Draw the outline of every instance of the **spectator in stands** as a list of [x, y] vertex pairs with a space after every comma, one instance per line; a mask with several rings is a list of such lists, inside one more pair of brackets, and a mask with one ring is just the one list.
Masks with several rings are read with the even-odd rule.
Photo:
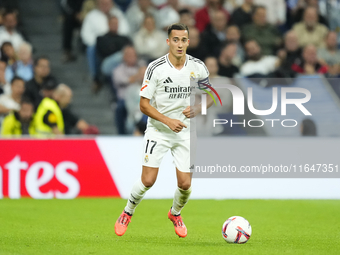
[[293, 64], [301, 59], [302, 55], [302, 50], [299, 45], [297, 34], [292, 30], [290, 30], [290, 31], [286, 33], [284, 40], [284, 48], [279, 50], [277, 55], [280, 59], [282, 64], [281, 65], [279, 70], [278, 71], [278, 77], [294, 77], [295, 75], [291, 68]]
[[5, 93], [5, 94], [9, 94], [10, 92], [10, 85], [8, 81], [6, 79], [6, 71], [10, 69], [7, 69], [7, 63], [3, 61], [0, 61], [0, 94]]
[[0, 95], [0, 122], [6, 114], [11, 113], [9, 112], [14, 110], [19, 112], [20, 108], [20, 102], [25, 89], [25, 82], [19, 77], [16, 76], [12, 79], [11, 84], [11, 93], [9, 94], [4, 94]]
[[240, 28], [241, 28], [245, 25], [252, 23], [252, 14], [255, 7], [253, 1], [254, 0], [244, 0], [243, 4], [233, 12], [231, 17], [231, 21], [230, 23], [239, 27]]
[[118, 34], [119, 21], [117, 17], [113, 16], [111, 16], [108, 21], [109, 25], [109, 31], [105, 35], [97, 37], [96, 47], [96, 51], [99, 57], [99, 61], [102, 62], [102, 60], [120, 51], [126, 46], [132, 43], [130, 39], [128, 37], [121, 35]]
[[287, 8], [287, 18], [286, 16], [287, 21], [286, 24], [288, 29], [292, 29], [291, 28], [295, 22], [294, 23], [294, 18], [299, 8], [304, 8], [304, 0], [286, 0]]
[[96, 8], [97, 6], [96, 1], [98, 0], [84, 0], [84, 1], [81, 8], [80, 13], [80, 18], [81, 22], [83, 22], [88, 13]]
[[292, 15], [292, 21], [294, 24], [297, 23], [301, 22], [303, 19], [305, 11], [308, 7], [312, 7], [316, 9], [317, 11], [318, 20], [319, 22], [327, 27], [328, 27], [328, 22], [326, 17], [324, 17], [320, 11], [320, 6], [321, 2], [320, 0], [320, 4], [318, 0], [303, 0], [298, 2], [301, 2], [295, 6], [297, 7], [293, 10]]
[[156, 29], [155, 20], [151, 15], [147, 15], [144, 20], [142, 28], [135, 34], [133, 40], [138, 56], [144, 59], [149, 62], [150, 62], [162, 56], [168, 52], [168, 47], [166, 43], [167, 36], [165, 32]]
[[46, 97], [53, 98], [53, 94], [58, 86], [56, 79], [51, 76], [48, 76], [43, 82], [42, 84], [40, 93], [44, 99]]
[[133, 0], [114, 0], [115, 3], [125, 14], [128, 8], [132, 3], [133, 2], [135, 1]]
[[134, 83], [130, 84], [126, 90], [126, 96], [125, 94], [126, 99], [125, 101], [127, 113], [127, 118], [126, 125], [127, 133], [132, 133], [136, 136], [137, 135], [143, 135], [146, 128], [147, 120], [147, 116], [145, 119], [145, 115], [141, 113], [140, 108], [140, 96], [139, 94], [143, 80], [145, 71], [146, 71], [146, 66], [140, 67], [136, 76], [136, 79]]
[[73, 36], [75, 29], [80, 28], [81, 24], [80, 11], [84, 0], [64, 0], [60, 2], [63, 16], [62, 35], [62, 47], [63, 51], [62, 62], [67, 63], [65, 62], [70, 62], [76, 60], [76, 56], [72, 53], [72, 46]]
[[17, 62], [17, 55], [11, 43], [9, 42], [4, 42], [2, 46], [1, 45], [1, 50], [2, 58], [5, 59], [6, 59], [7, 64], [5, 77], [7, 81], [11, 81], [13, 78], [15, 74], [15, 70]]
[[156, 9], [152, 6], [151, 0], [137, 0], [131, 4], [126, 13], [127, 20], [129, 21], [130, 26], [131, 30], [131, 34], [133, 34], [139, 30], [144, 21], [146, 16], [151, 15], [154, 17], [156, 17], [158, 13]]
[[229, 82], [230, 82], [230, 80], [224, 77], [219, 74], [220, 70], [219, 69], [220, 64], [218, 62], [217, 58], [213, 57], [209, 56], [211, 57], [207, 57], [204, 62], [209, 72], [209, 80], [210, 80], [212, 84], [216, 84], [211, 81], [217, 78], [221, 79], [225, 81], [229, 81], [226, 84]]
[[333, 31], [332, 31], [330, 32], [329, 32], [325, 40], [325, 47], [319, 48], [318, 51], [318, 57], [320, 61], [329, 66], [338, 65], [340, 64], [340, 52], [338, 48], [337, 33]]
[[159, 9], [159, 8], [163, 8], [161, 7], [167, 4], [167, 0], [151, 0], [153, 5], [154, 6]]
[[[328, 66], [328, 71], [326, 75], [327, 78], [340, 78], [340, 65], [338, 64], [334, 64], [336, 65]], [[333, 83], [338, 81], [338, 79], [337, 79], [329, 79], [330, 84], [335, 84]], [[334, 81], [331, 81], [332, 80]], [[338, 86], [338, 83], [337, 84]]]
[[273, 72], [280, 66], [280, 60], [275, 56], [270, 55], [265, 57], [262, 53], [261, 48], [255, 40], [251, 40], [245, 43], [245, 47], [247, 58], [248, 60], [240, 67], [240, 72], [243, 76], [255, 78], [271, 77]]
[[202, 34], [202, 43], [206, 50], [207, 51], [212, 55], [216, 57], [219, 55], [221, 48], [222, 44], [225, 40], [225, 36], [227, 23], [227, 19], [225, 13], [222, 11], [216, 11], [211, 18], [211, 24], [207, 26], [207, 27]]
[[167, 0], [167, 4], [165, 5], [159, 10], [157, 19], [159, 23], [159, 27], [163, 30], [166, 31], [168, 26], [172, 25], [171, 24], [179, 22], [180, 18], [178, 11], [179, 11], [179, 7], [178, 0]]
[[42, 85], [46, 79], [50, 76], [50, 62], [48, 58], [46, 57], [38, 57], [34, 62], [34, 76], [31, 80], [26, 83], [24, 96], [31, 100], [36, 108], [39, 104], [43, 98], [41, 92]]
[[[112, 70], [118, 66], [122, 61], [122, 49], [126, 46], [132, 44], [132, 42], [129, 37], [124, 36], [118, 34], [118, 26], [119, 20], [114, 16], [109, 17], [109, 32], [103, 36], [99, 36], [97, 39], [96, 49], [99, 65], [101, 65], [101, 73], [104, 77], [107, 82], [111, 83]], [[99, 86], [95, 88], [95, 92], [101, 88], [99, 82]]]
[[[6, 61], [9, 68], [11, 66], [17, 61], [17, 56], [13, 46], [11, 42], [4, 42], [1, 47], [1, 55], [2, 59]], [[10, 76], [9, 78], [11, 78]]]
[[14, 67], [14, 74], [20, 77], [26, 81], [32, 80], [33, 76], [33, 72], [32, 53], [32, 47], [29, 43], [24, 43], [20, 45], [18, 53], [18, 59], [19, 59]]
[[78, 116], [73, 113], [69, 106], [71, 102], [73, 95], [72, 91], [70, 87], [64, 84], [59, 84], [57, 90], [58, 88], [59, 93], [57, 93], [56, 100], [57, 101], [60, 108], [61, 108], [64, 122], [64, 127], [65, 133], [66, 135], [71, 134], [75, 134], [80, 132], [84, 134], [99, 134], [98, 129], [94, 126], [89, 125], [84, 119], [80, 119]]
[[60, 135], [64, 134], [64, 122], [62, 112], [60, 107], [58, 104], [60, 100], [61, 96], [63, 92], [61, 88], [54, 82], [44, 82], [41, 91], [44, 97], [40, 103], [36, 111], [34, 118], [34, 123], [36, 127], [36, 131], [38, 136], [43, 137], [49, 137], [53, 135]]
[[22, 43], [25, 42], [24, 38], [21, 33], [20, 33], [16, 30], [17, 24], [17, 13], [14, 11], [7, 11], [3, 16], [3, 25], [0, 29], [0, 46], [5, 42], [11, 42], [15, 50], [17, 51]]
[[195, 21], [193, 13], [188, 9], [181, 9], [179, 12], [180, 17], [180, 21], [179, 22], [183, 24], [187, 25], [191, 33], [192, 30], [195, 26]]
[[241, 36], [239, 28], [235, 25], [232, 25], [228, 27], [226, 31], [226, 42], [229, 43], [231, 42], [236, 43], [237, 47], [237, 51], [236, 55], [233, 59], [232, 62], [235, 66], [239, 67], [244, 61], [245, 57], [245, 53], [242, 45], [240, 41]]
[[282, 40], [281, 41], [280, 33], [276, 27], [272, 25], [267, 22], [267, 14], [266, 8], [262, 6], [259, 6], [255, 8], [253, 16], [253, 23], [244, 26], [242, 32], [245, 41], [256, 40], [260, 46], [264, 55], [272, 55], [275, 51], [280, 45]]
[[[327, 9], [327, 15], [329, 22], [329, 26], [330, 30], [335, 31], [337, 32], [338, 40], [339, 42], [340, 40], [340, 14], [339, 16], [340, 10], [340, 1], [329, 1], [328, 3], [330, 8]], [[321, 20], [320, 23], [322, 23]]]
[[118, 32], [119, 35], [128, 35], [130, 31], [128, 22], [125, 17], [123, 13], [116, 7], [114, 7], [112, 0], [97, 0], [97, 8], [90, 11], [86, 16], [83, 22], [81, 30], [81, 37], [84, 43], [87, 47], [87, 57], [89, 65], [91, 75], [93, 79], [93, 91], [97, 93], [101, 86], [99, 64], [96, 57], [96, 49], [95, 45], [98, 36], [101, 36], [105, 34], [109, 31], [108, 20], [108, 16], [112, 15], [117, 17], [119, 21]]
[[297, 62], [292, 65], [292, 70], [297, 73], [302, 74], [310, 75], [319, 74], [325, 74], [329, 71], [328, 70], [327, 66], [321, 64], [317, 57], [317, 50], [315, 46], [311, 44], [309, 45], [308, 45], [303, 48], [302, 59], [300, 62]]
[[226, 0], [225, 2], [224, 0], [224, 5], [223, 5], [226, 10], [230, 13], [232, 13], [239, 7], [243, 4], [245, 0]]
[[304, 47], [305, 46], [309, 44], [312, 44], [317, 47], [324, 46], [324, 39], [329, 31], [325, 25], [319, 23], [318, 20], [317, 9], [314, 7], [307, 7], [304, 13], [303, 21], [294, 25], [293, 29], [296, 33], [298, 36], [300, 46]]
[[220, 55], [218, 59], [218, 66], [219, 72], [218, 70], [218, 75], [226, 77], [233, 78], [233, 76], [239, 72], [239, 68], [236, 66], [232, 64], [232, 61], [235, 57], [237, 53], [237, 44], [233, 42], [230, 42], [223, 48]]
[[301, 135], [304, 136], [317, 136], [317, 130], [316, 125], [314, 121], [310, 119], [304, 119], [301, 124]]
[[142, 61], [138, 60], [136, 50], [131, 46], [126, 46], [123, 51], [123, 63], [118, 66], [113, 72], [113, 83], [117, 91], [117, 98], [118, 96], [115, 118], [119, 134], [126, 134], [126, 123], [127, 113], [125, 104], [126, 94], [126, 90], [130, 85], [134, 83], [138, 80], [140, 80], [139, 74], [138, 70], [146, 64]]
[[[340, 52], [338, 48], [337, 47], [338, 42], [337, 39], [337, 33], [335, 32], [329, 32], [326, 38], [326, 46], [318, 49], [318, 58], [321, 64], [326, 65], [328, 68], [328, 72], [327, 77], [330, 78], [339, 78], [340, 76]], [[333, 80], [332, 83], [334, 82]]]
[[27, 99], [23, 98], [20, 103], [20, 107], [17, 111], [13, 111], [8, 115], [4, 118], [1, 128], [1, 135], [4, 136], [11, 136], [30, 135], [32, 136], [36, 134], [36, 130], [34, 120], [33, 122], [34, 107], [33, 103]]
[[265, 0], [254, 0], [254, 4], [259, 6], [260, 5], [265, 6], [265, 7], [267, 11], [267, 19], [268, 23], [269, 23], [276, 26], [285, 24], [286, 20], [286, 5], [285, 0], [269, 0], [271, 1]]
[[224, 14], [227, 21], [229, 19], [229, 15], [228, 13], [223, 7], [224, 0], [207, 0], [206, 2], [206, 6], [195, 13], [196, 27], [200, 30], [198, 31], [203, 32], [206, 28], [210, 22], [211, 17], [218, 11], [222, 11]]
[[108, 16], [113, 16], [117, 17], [119, 21], [118, 34], [123, 35], [128, 35], [130, 31], [129, 25], [124, 15], [118, 8], [113, 5], [113, 1], [109, 0], [96, 0], [97, 8], [89, 12], [86, 16], [82, 25], [81, 34], [83, 42], [88, 46], [94, 46], [97, 37], [103, 35], [109, 31], [107, 19]]
[[190, 10], [191, 13], [195, 13], [198, 10], [204, 7], [206, 1], [204, 0], [179, 0], [179, 3], [180, 9], [185, 9]]
[[203, 47], [200, 37], [200, 35], [199, 31], [196, 27], [192, 27], [190, 30], [189, 37], [190, 42], [188, 47], [187, 50], [187, 54], [188, 54], [203, 61], [208, 54], [207, 48]]

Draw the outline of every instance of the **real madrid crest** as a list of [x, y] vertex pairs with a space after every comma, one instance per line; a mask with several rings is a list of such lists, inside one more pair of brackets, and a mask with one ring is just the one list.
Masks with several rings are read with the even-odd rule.
[[146, 155], [144, 160], [146, 164], [147, 163], [148, 163], [149, 160], [148, 155]]
[[190, 75], [190, 80], [193, 80], [191, 81], [195, 80], [196, 77], [194, 72], [191, 72]]

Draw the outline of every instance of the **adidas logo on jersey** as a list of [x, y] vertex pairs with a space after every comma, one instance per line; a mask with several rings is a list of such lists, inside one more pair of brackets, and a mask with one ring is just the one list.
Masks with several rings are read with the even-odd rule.
[[163, 83], [173, 83], [173, 82], [169, 76]]

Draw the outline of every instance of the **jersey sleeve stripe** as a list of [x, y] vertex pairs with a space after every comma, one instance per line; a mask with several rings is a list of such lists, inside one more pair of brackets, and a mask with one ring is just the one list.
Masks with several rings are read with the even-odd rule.
[[202, 65], [203, 65], [208, 75], [209, 72], [207, 68], [204, 63], [200, 60], [196, 58], [193, 58], [193, 61]]
[[152, 76], [154, 71], [157, 67], [166, 63], [166, 61], [164, 60], [161, 62], [160, 62], [155, 66], [152, 67], [154, 68], [150, 68], [150, 72], [148, 74], [147, 79], [150, 80]]
[[153, 68], [154, 67], [161, 62], [165, 60], [165, 57], [162, 57], [162, 58], [155, 62], [150, 65], [149, 68], [147, 75], [148, 77], [150, 73]]

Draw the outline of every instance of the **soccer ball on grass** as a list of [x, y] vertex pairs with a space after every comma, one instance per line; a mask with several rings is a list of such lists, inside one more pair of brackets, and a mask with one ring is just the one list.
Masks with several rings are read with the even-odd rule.
[[222, 235], [226, 242], [231, 243], [235, 243], [239, 244], [246, 243], [249, 239], [251, 235], [252, 231], [252, 229], [250, 223], [244, 218], [240, 216], [232, 216], [225, 221], [222, 227]]

